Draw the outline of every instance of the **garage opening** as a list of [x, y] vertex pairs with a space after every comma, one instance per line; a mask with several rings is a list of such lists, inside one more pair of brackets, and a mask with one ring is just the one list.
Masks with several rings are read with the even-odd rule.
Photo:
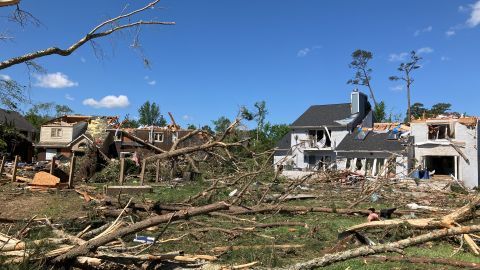
[[425, 162], [426, 167], [430, 172], [434, 171], [434, 175], [456, 175], [455, 170], [455, 160], [454, 156], [427, 156]]

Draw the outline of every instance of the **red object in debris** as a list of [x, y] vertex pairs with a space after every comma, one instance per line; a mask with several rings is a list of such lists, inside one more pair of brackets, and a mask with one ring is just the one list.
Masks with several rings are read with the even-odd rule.
[[372, 214], [371, 212], [367, 218], [369, 222], [375, 221], [379, 221], [380, 220], [378, 214], [377, 214], [373, 212]]

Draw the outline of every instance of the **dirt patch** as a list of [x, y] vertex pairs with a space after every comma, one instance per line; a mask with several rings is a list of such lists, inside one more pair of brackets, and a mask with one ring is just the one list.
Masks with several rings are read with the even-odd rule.
[[7, 184], [0, 187], [0, 217], [12, 219], [28, 219], [36, 215], [38, 217], [42, 217], [46, 216], [54, 220], [74, 218], [87, 215], [83, 208], [84, 202], [75, 191], [69, 191], [35, 192], [23, 190], [18, 186], [14, 184]]

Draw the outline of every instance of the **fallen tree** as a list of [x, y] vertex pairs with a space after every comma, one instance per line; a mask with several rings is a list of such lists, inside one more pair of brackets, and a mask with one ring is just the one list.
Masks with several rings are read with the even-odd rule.
[[382, 253], [389, 252], [396, 252], [407, 247], [416, 245], [450, 236], [480, 232], [480, 225], [475, 225], [473, 226], [457, 227], [449, 229], [442, 229], [433, 231], [429, 233], [401, 240], [396, 242], [373, 246], [365, 246], [341, 252], [326, 255], [322, 257], [310, 260], [310, 261], [300, 263], [287, 267], [278, 269], [293, 270], [313, 269], [319, 267], [323, 267], [338, 262], [359, 257]]
[[133, 224], [127, 227], [112, 231], [100, 237], [92, 239], [81, 245], [76, 246], [65, 253], [54, 258], [51, 262], [58, 265], [71, 261], [76, 257], [85, 255], [95, 250], [99, 247], [126, 235], [134, 233], [148, 228], [153, 226], [171, 221], [183, 219], [194, 216], [205, 214], [216, 211], [229, 209], [229, 205], [223, 202], [218, 202], [211, 204], [198, 207], [194, 207], [176, 212], [152, 217]]

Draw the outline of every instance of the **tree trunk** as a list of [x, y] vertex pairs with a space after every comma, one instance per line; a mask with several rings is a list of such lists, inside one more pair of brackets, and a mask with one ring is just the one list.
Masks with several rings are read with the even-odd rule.
[[299, 263], [282, 269], [291, 270], [313, 269], [319, 267], [323, 267], [338, 262], [358, 257], [394, 251], [419, 244], [443, 238], [449, 236], [479, 232], [480, 232], [480, 225], [473, 225], [475, 226], [462, 227], [458, 227], [450, 229], [444, 229], [438, 230], [425, 234], [401, 240], [396, 242], [373, 246], [365, 246], [341, 252], [326, 255], [320, 258], [318, 258], [305, 262]]

